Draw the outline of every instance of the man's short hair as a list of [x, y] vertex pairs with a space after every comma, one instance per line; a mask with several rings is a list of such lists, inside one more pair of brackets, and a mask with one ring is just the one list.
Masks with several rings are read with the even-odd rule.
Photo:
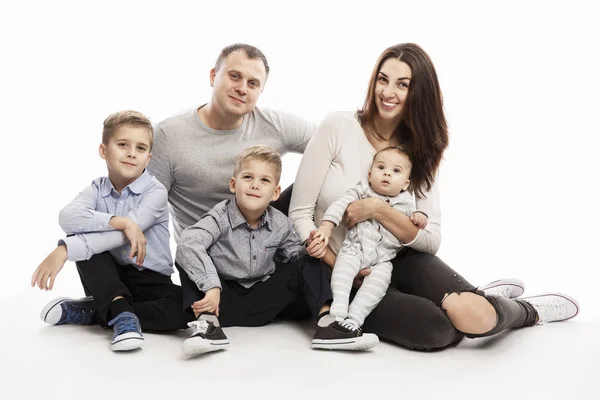
[[242, 51], [246, 55], [248, 59], [256, 59], [260, 58], [264, 65], [266, 71], [267, 77], [270, 70], [268, 62], [265, 55], [257, 47], [250, 45], [242, 43], [236, 43], [226, 47], [222, 49], [216, 61], [214, 69], [218, 71], [222, 64], [224, 59], [233, 52], [238, 51]]

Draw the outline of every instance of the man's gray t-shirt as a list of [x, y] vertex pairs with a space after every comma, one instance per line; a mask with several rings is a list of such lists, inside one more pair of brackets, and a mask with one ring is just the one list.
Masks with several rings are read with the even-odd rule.
[[169, 206], [174, 228], [175, 241], [178, 241], [182, 230], [196, 222], [215, 205], [232, 196], [229, 186], [237, 156], [245, 148], [256, 145], [267, 145], [278, 151], [282, 156], [289, 152], [303, 153], [316, 128], [314, 123], [294, 115], [278, 111], [256, 107], [250, 114], [246, 115], [240, 127], [230, 130], [215, 130], [208, 127], [200, 120], [196, 108], [162, 121], [154, 129], [154, 141], [151, 160], [148, 167], [149, 173], [157, 178], [167, 189]]

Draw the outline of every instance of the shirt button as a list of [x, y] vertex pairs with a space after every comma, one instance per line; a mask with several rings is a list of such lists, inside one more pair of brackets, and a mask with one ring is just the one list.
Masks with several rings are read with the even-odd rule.
[[253, 233], [251, 237], [253, 239], [255, 239], [255, 235]]
[[123, 204], [123, 201], [119, 201], [119, 204]]
[[257, 260], [255, 259], [257, 258], [255, 254], [253, 257], [253, 260]]

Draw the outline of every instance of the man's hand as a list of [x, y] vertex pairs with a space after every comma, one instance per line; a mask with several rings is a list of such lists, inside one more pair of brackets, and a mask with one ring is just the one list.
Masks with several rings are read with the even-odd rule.
[[358, 200], [349, 204], [344, 215], [344, 219], [349, 229], [353, 227], [358, 223], [374, 217], [377, 207], [385, 204], [382, 200], [375, 198], [367, 198], [365, 199]]
[[142, 266], [145, 258], [146, 252], [146, 246], [147, 240], [138, 224], [131, 220], [129, 220], [123, 230], [124, 233], [130, 242], [131, 244], [131, 250], [129, 256], [130, 260], [136, 255], [136, 265]]
[[57, 275], [63, 267], [68, 258], [68, 253], [65, 245], [60, 245], [44, 259], [44, 261], [40, 264], [32, 275], [31, 284], [32, 287], [38, 286], [42, 290], [52, 290]]
[[203, 312], [213, 312], [218, 318], [219, 314], [219, 308], [221, 288], [216, 287], [206, 291], [205, 296], [203, 299], [192, 304], [192, 308], [196, 315], [199, 315]]
[[365, 268], [361, 270], [360, 270], [356, 277], [354, 279], [353, 286], [358, 289], [362, 286], [363, 281], [365, 277], [371, 273], [371, 268]]
[[424, 214], [419, 212], [416, 212], [412, 214], [409, 218], [414, 225], [420, 229], [424, 229], [427, 225], [428, 221], [428, 219]]

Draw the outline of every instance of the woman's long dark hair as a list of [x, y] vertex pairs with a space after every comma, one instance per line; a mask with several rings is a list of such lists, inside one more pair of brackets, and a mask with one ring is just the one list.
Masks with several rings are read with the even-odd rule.
[[379, 140], [385, 140], [375, 125], [375, 117], [378, 113], [375, 91], [378, 75], [383, 64], [387, 59], [394, 58], [405, 63], [411, 68], [412, 74], [407, 98], [402, 112], [403, 118], [396, 128], [395, 133], [397, 140], [404, 150], [409, 153], [412, 160], [411, 185], [417, 195], [423, 197], [423, 189], [430, 190], [433, 184], [435, 176], [444, 152], [448, 145], [448, 130], [443, 108], [443, 99], [436, 72], [430, 57], [420, 46], [410, 43], [405, 43], [392, 46], [385, 50], [380, 56], [372, 72], [367, 95], [362, 109], [358, 111], [359, 120], [362, 126], [368, 128]]

